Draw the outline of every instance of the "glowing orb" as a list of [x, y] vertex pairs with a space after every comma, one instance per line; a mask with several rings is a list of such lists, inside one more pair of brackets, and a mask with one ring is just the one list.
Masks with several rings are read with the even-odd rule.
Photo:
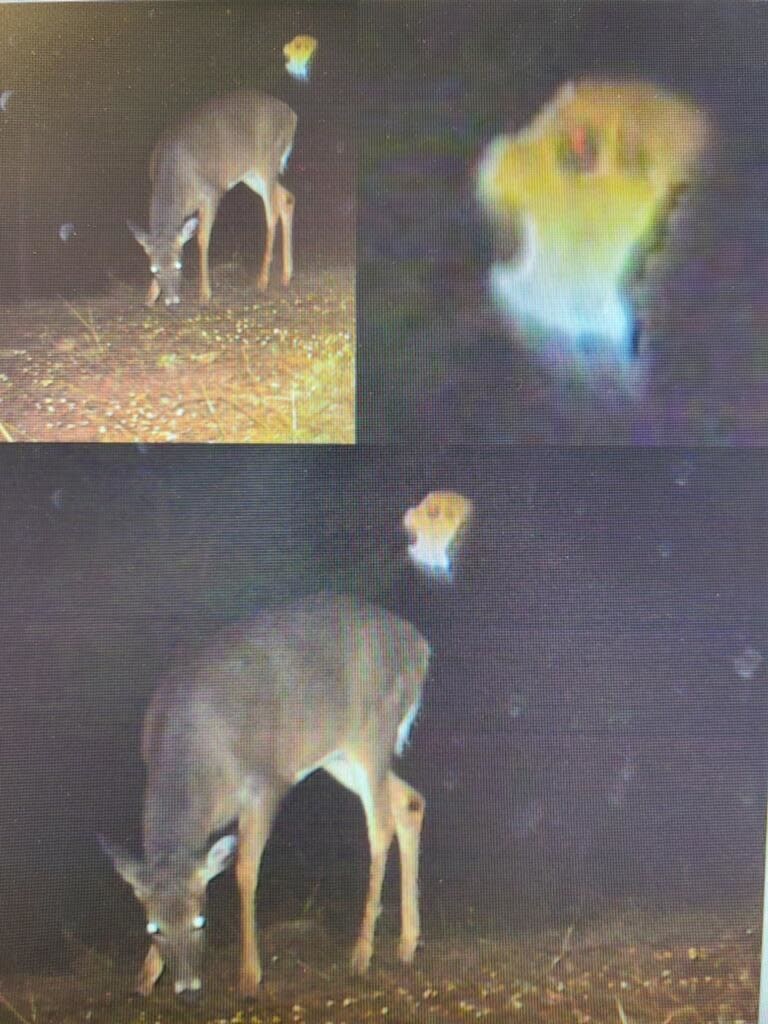
[[318, 45], [318, 39], [308, 35], [298, 35], [283, 47], [283, 54], [286, 59], [286, 69], [290, 75], [299, 80], [308, 81], [312, 61], [317, 51]]
[[453, 579], [454, 561], [461, 541], [474, 514], [472, 502], [459, 493], [445, 490], [432, 492], [426, 496], [420, 504], [408, 510], [403, 517], [403, 526], [413, 540], [408, 549], [409, 556], [415, 565], [430, 576], [449, 582]]
[[490, 289], [498, 305], [527, 335], [556, 336], [575, 350], [600, 349], [623, 359], [633, 354], [636, 319], [627, 290], [628, 283], [656, 241], [681, 192], [689, 183], [711, 135], [705, 116], [693, 106], [646, 83], [583, 83], [563, 87], [552, 102], [520, 134], [492, 139], [480, 158], [476, 180], [476, 195], [492, 226], [496, 260], [490, 272]]

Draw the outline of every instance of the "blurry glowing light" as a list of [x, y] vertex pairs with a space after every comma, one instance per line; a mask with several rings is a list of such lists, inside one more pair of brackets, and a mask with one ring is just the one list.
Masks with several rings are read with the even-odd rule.
[[318, 40], [310, 35], [297, 35], [283, 47], [283, 54], [286, 59], [286, 71], [294, 78], [301, 81], [308, 81], [312, 62], [317, 52], [318, 46]]
[[418, 568], [437, 579], [448, 582], [453, 580], [454, 560], [460, 543], [474, 514], [472, 502], [461, 494], [448, 490], [430, 492], [420, 504], [407, 510], [402, 522], [412, 541], [408, 548], [409, 557]]

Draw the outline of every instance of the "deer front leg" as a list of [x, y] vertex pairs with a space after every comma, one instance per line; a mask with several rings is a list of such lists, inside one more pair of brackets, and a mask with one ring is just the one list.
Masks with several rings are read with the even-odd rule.
[[211, 299], [211, 289], [208, 258], [209, 243], [217, 208], [217, 201], [209, 199], [202, 203], [199, 210], [199, 225], [197, 231], [197, 238], [199, 254], [199, 303], [208, 304]]
[[136, 991], [143, 996], [148, 996], [152, 991], [164, 968], [164, 962], [162, 957], [154, 943], [151, 943], [140, 972], [136, 987]]
[[148, 307], [152, 307], [156, 301], [160, 294], [161, 289], [157, 280], [153, 275], [144, 304]]
[[256, 996], [262, 978], [262, 974], [256, 930], [255, 907], [255, 897], [262, 854], [268, 838], [277, 802], [276, 798], [265, 795], [240, 815], [239, 826], [238, 854], [236, 868], [236, 877], [240, 895], [242, 955], [240, 977], [240, 991], [243, 996]]

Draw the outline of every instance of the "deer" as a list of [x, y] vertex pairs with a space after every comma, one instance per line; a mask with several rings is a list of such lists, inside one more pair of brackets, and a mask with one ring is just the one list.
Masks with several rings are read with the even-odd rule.
[[212, 99], [186, 115], [179, 123], [166, 130], [154, 148], [150, 162], [151, 197], [149, 231], [145, 231], [128, 220], [129, 229], [149, 258], [152, 278], [145, 302], [151, 308], [162, 292], [167, 309], [179, 308], [183, 247], [196, 233], [199, 253], [199, 302], [206, 305], [211, 298], [208, 258], [209, 241], [221, 197], [241, 182], [262, 198], [266, 214], [266, 242], [256, 286], [263, 292], [268, 286], [278, 220], [282, 227], [282, 284], [287, 287], [293, 275], [292, 232], [295, 198], [277, 179], [285, 170], [294, 142], [297, 116], [286, 103], [255, 90], [245, 89]]
[[430, 645], [415, 627], [383, 608], [346, 595], [318, 594], [260, 612], [218, 634], [195, 655], [169, 668], [152, 696], [143, 724], [142, 751], [147, 773], [143, 812], [143, 860], [100, 836], [102, 848], [145, 909], [150, 945], [138, 978], [137, 992], [148, 996], [167, 966], [177, 995], [190, 1001], [200, 996], [206, 885], [234, 861], [239, 894], [242, 953], [239, 981], [241, 994], [253, 998], [263, 977], [255, 926], [255, 898], [261, 859], [276, 814], [286, 792], [320, 768], [360, 798], [366, 823], [370, 857], [367, 897], [350, 964], [353, 973], [366, 973], [370, 963], [388, 852], [396, 836], [399, 848], [401, 920], [399, 959], [411, 964], [420, 938], [418, 863], [425, 799], [390, 768], [394, 757], [402, 755], [417, 715], [430, 657]]

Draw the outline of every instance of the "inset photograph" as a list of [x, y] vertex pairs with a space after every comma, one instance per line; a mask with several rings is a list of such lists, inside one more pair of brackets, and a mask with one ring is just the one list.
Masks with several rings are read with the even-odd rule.
[[360, 56], [359, 321], [359, 438], [374, 441], [479, 441], [496, 443], [749, 444], [768, 441], [768, 290], [766, 286], [768, 180], [763, 119], [768, 90], [759, 55], [768, 47], [768, 11], [762, 5], [618, 2], [559, 3], [435, 2], [365, 4], [361, 9]]
[[357, 5], [351, 0], [328, 2], [227, 2], [0, 4], [0, 171], [5, 193], [0, 219], [4, 257], [0, 264], [0, 437], [6, 441], [351, 443], [355, 436], [355, 148], [353, 108]]

